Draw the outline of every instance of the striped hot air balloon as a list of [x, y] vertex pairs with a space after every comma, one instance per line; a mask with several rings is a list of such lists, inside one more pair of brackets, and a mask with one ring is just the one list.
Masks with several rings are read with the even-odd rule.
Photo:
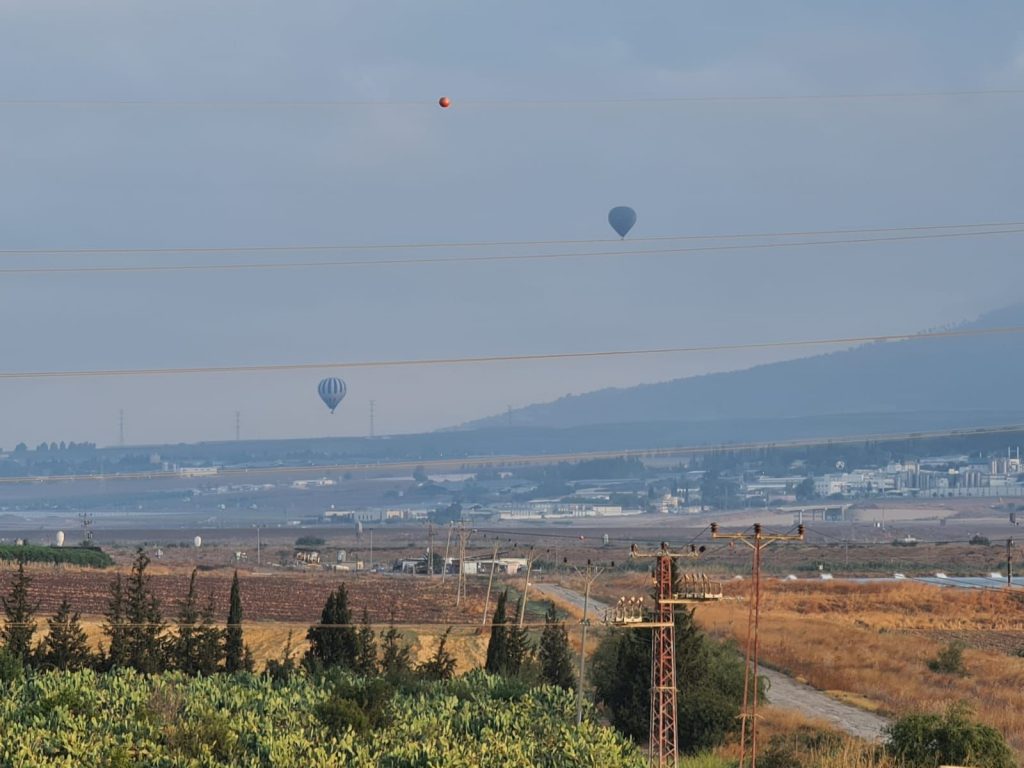
[[318, 386], [318, 390], [319, 396], [332, 413], [344, 398], [348, 388], [342, 379], [335, 377], [331, 377], [321, 380]]

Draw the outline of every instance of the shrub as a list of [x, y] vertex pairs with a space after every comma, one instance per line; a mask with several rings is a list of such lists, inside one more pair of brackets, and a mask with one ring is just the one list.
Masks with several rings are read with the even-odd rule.
[[27, 545], [0, 545], [0, 561], [16, 561], [23, 557], [26, 562], [56, 564], [64, 563], [74, 565], [101, 568], [105, 568], [113, 565], [113, 561], [108, 554], [97, 548], [89, 547], [56, 547], [25, 544]]
[[315, 706], [316, 717], [325, 727], [332, 736], [341, 737], [349, 727], [358, 734], [363, 733], [370, 729], [370, 719], [357, 702], [351, 699], [333, 697]]
[[9, 651], [6, 647], [0, 647], [0, 684], [11, 683], [18, 681], [24, 676], [25, 670], [24, 663], [22, 659]]
[[945, 715], [929, 714], [912, 714], [901, 718], [888, 728], [887, 748], [894, 757], [903, 761], [907, 768], [935, 768], [948, 764], [968, 766], [975, 768], [1014, 768], [1015, 764], [1012, 753], [1000, 733], [993, 728], [971, 721], [971, 709], [962, 703], [950, 707]]
[[968, 674], [963, 659], [963, 652], [966, 646], [962, 641], [952, 641], [936, 657], [927, 661], [927, 666], [931, 671], [943, 674], [955, 674], [963, 676]]

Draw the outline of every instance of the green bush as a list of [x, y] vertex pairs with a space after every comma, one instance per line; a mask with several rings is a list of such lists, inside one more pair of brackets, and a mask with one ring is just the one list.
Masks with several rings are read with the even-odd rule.
[[931, 671], [944, 674], [955, 674], [963, 676], [968, 674], [963, 659], [963, 652], [966, 646], [962, 641], [952, 641], [936, 657], [927, 661], [927, 666]]
[[113, 561], [108, 554], [97, 548], [85, 547], [55, 547], [26, 544], [24, 545], [0, 545], [0, 561], [16, 561], [23, 556], [26, 562], [53, 564], [63, 563], [88, 567], [105, 568], [113, 565]]
[[901, 718], [888, 728], [887, 748], [893, 756], [902, 761], [909, 768], [936, 768], [947, 764], [967, 766], [974, 768], [1015, 768], [1015, 762], [1012, 754], [1001, 734], [993, 728], [970, 720], [971, 711], [964, 703], [949, 707], [945, 715], [929, 714], [913, 714]]
[[315, 711], [317, 718], [327, 729], [330, 734], [335, 737], [343, 736], [346, 730], [350, 728], [358, 735], [370, 730], [370, 719], [360, 705], [352, 699], [332, 697], [316, 706]]
[[25, 668], [23, 660], [11, 652], [5, 647], [0, 647], [0, 685], [20, 681], [24, 676], [25, 672]]

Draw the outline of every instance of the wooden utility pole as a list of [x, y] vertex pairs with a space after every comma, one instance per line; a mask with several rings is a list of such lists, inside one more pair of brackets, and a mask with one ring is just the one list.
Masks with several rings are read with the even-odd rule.
[[488, 620], [489, 603], [491, 594], [498, 550], [499, 543], [496, 540], [493, 550], [492, 555], [490, 572], [485, 600], [485, 603], [483, 611], [482, 626], [486, 627]]
[[451, 522], [449, 522], [448, 531], [444, 559], [442, 565], [441, 583], [443, 584], [446, 576], [449, 553], [452, 534], [453, 526]]
[[433, 576], [433, 525], [431, 522], [428, 526], [428, 536], [427, 559], [427, 576]]
[[518, 620], [518, 625], [521, 629], [524, 623], [530, 579], [535, 558], [534, 549], [532, 545], [528, 553], [526, 575]]
[[775, 542], [803, 541], [805, 537], [804, 525], [799, 524], [797, 534], [765, 534], [760, 523], [753, 524], [753, 537], [744, 532], [727, 534], [718, 532], [718, 523], [711, 523], [711, 534], [713, 539], [728, 539], [742, 542], [752, 549], [751, 595], [748, 616], [748, 628], [745, 661], [745, 673], [742, 712], [739, 768], [745, 768], [749, 742], [750, 768], [756, 768], [757, 754], [757, 713], [758, 701], [759, 623], [761, 600], [761, 553], [764, 548]]
[[465, 524], [460, 524], [459, 529], [459, 571], [457, 577], [457, 586], [456, 607], [460, 606], [462, 601], [466, 596], [466, 551], [468, 543], [473, 531], [465, 526]]
[[604, 567], [594, 567], [589, 559], [584, 570], [574, 566], [573, 567], [579, 577], [583, 578], [585, 585], [583, 615], [580, 623], [581, 629], [581, 640], [579, 660], [579, 669], [577, 685], [577, 703], [576, 724], [579, 728], [582, 722], [583, 706], [583, 689], [585, 673], [585, 657], [587, 634], [587, 630], [590, 623], [588, 616], [589, 600], [592, 585], [604, 570]]
[[1007, 568], [1007, 584], [1008, 588], [1012, 588], [1013, 585], [1012, 580], [1012, 548], [1014, 544], [1013, 537], [1007, 539], [1006, 546]]

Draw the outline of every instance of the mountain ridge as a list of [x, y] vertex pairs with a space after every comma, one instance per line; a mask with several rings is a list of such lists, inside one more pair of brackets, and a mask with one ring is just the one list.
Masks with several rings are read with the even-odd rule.
[[[1024, 396], [1012, 384], [1024, 380], [1024, 332], [995, 335], [910, 339], [894, 342], [877, 342], [798, 359], [621, 388], [606, 388], [512, 410], [512, 424], [521, 427], [565, 428], [601, 424], [671, 421], [723, 421], [739, 419], [795, 419], [835, 414], [1008, 410], [1024, 409]], [[976, 320], [949, 327], [954, 330], [1024, 327], [1024, 302], [984, 314]], [[456, 429], [476, 429], [507, 424], [508, 413], [467, 422]]]

